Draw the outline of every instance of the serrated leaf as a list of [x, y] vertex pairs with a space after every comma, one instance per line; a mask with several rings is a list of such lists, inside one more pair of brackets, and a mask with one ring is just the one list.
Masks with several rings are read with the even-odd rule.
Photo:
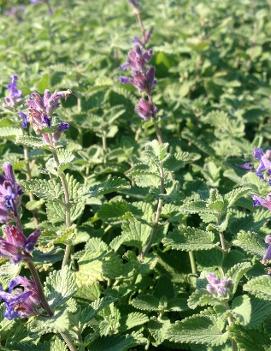
[[22, 129], [21, 128], [9, 127], [0, 127], [0, 137], [4, 138], [7, 137], [18, 137], [23, 135]]
[[67, 347], [66, 347], [65, 343], [58, 338], [55, 339], [55, 340], [51, 342], [50, 347], [50, 351], [67, 351]]
[[123, 326], [124, 330], [128, 330], [140, 325], [147, 323], [149, 320], [148, 316], [142, 313], [138, 312], [133, 312], [128, 314]]
[[243, 276], [252, 268], [252, 264], [249, 262], [241, 262], [243, 263], [238, 263], [236, 264], [228, 270], [226, 276], [232, 280], [233, 286], [231, 290], [231, 291], [233, 295], [236, 291], [239, 283]]
[[67, 266], [59, 271], [53, 271], [47, 278], [45, 284], [45, 292], [47, 296], [49, 304], [53, 307], [52, 308], [65, 304], [73, 295], [76, 291], [76, 286], [74, 274]]
[[16, 138], [16, 143], [33, 148], [34, 149], [49, 149], [49, 146], [44, 143], [42, 139], [38, 137], [22, 135], [18, 135]]
[[252, 318], [252, 307], [250, 299], [251, 298], [247, 295], [243, 295], [235, 298], [232, 302], [232, 306], [231, 306], [233, 314], [240, 324], [245, 325], [249, 324]]
[[233, 240], [233, 245], [240, 247], [246, 252], [250, 253], [259, 257], [263, 257], [265, 251], [265, 247], [264, 242], [263, 240], [259, 238], [258, 234], [253, 232], [248, 232], [241, 230], [237, 235], [236, 239]]
[[177, 322], [169, 327], [166, 334], [166, 338], [172, 342], [181, 343], [204, 344], [202, 345], [217, 346], [222, 345], [227, 342], [228, 338], [228, 332], [223, 332], [223, 327], [218, 323], [209, 317], [200, 315], [194, 315], [194, 316], [186, 318], [183, 320]]
[[271, 277], [267, 275], [257, 277], [253, 278], [246, 283], [243, 287], [244, 290], [255, 296], [259, 298], [267, 301], [271, 301]]
[[218, 245], [214, 241], [215, 237], [214, 233], [196, 228], [188, 227], [182, 227], [179, 229], [169, 233], [168, 237], [164, 238], [163, 242], [165, 246], [175, 250], [188, 251], [195, 251], [208, 250], [213, 248]]
[[89, 190], [89, 195], [93, 197], [97, 197], [99, 196], [108, 194], [113, 192], [117, 192], [128, 188], [129, 187], [129, 183], [126, 179], [120, 178], [116, 178], [114, 179], [109, 179], [99, 184], [93, 185]]
[[127, 351], [131, 349], [132, 347], [137, 345], [137, 341], [131, 336], [133, 335], [119, 335], [115, 336], [110, 336], [99, 338], [89, 345], [92, 351]]
[[122, 226], [122, 234], [111, 241], [110, 245], [113, 250], [117, 251], [121, 245], [125, 244], [131, 246], [136, 247], [140, 250], [143, 250], [142, 249], [147, 242], [152, 231], [152, 227], [149, 225], [140, 221], [133, 217], [132, 217], [126, 221]]
[[55, 179], [51, 179], [47, 180], [43, 179], [33, 179], [30, 181], [25, 181], [22, 183], [25, 190], [34, 194], [38, 197], [44, 198], [48, 200], [51, 200], [58, 199], [61, 194], [62, 191], [60, 182], [59, 182]]
[[188, 304], [189, 308], [194, 309], [199, 306], [204, 306], [208, 305], [213, 306], [221, 304], [223, 304], [223, 301], [219, 298], [211, 294], [205, 289], [197, 289], [191, 294], [188, 300]]

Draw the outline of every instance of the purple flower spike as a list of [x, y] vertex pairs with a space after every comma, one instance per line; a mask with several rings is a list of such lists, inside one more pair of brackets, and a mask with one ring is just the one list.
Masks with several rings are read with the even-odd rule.
[[[67, 130], [63, 126], [67, 126], [68, 124], [62, 121], [57, 127], [57, 131], [47, 132], [46, 133], [45, 129], [52, 127], [52, 115], [55, 110], [59, 107], [60, 100], [67, 98], [67, 96], [71, 94], [70, 90], [51, 93], [49, 90], [45, 90], [43, 97], [37, 92], [32, 93], [27, 101], [28, 109], [29, 122], [36, 134], [42, 134], [43, 139], [45, 143], [50, 144], [55, 144], [59, 139], [62, 131]], [[60, 124], [62, 126], [60, 131], [59, 127]]]
[[225, 279], [219, 279], [214, 273], [210, 273], [206, 276], [208, 283], [206, 287], [207, 290], [210, 294], [221, 297], [225, 297], [227, 296], [232, 285], [232, 283], [231, 279], [223, 278]]
[[16, 182], [11, 163], [5, 163], [3, 166], [4, 175], [0, 175], [0, 223], [6, 223], [14, 219], [18, 216], [18, 212], [21, 201], [22, 190], [19, 184]]
[[36, 243], [40, 235], [40, 231], [38, 230], [34, 231], [30, 236], [26, 237], [21, 230], [16, 227], [12, 225], [8, 225], [3, 228], [4, 237], [0, 239], [0, 256], [2, 256], [10, 259], [12, 262], [17, 263], [22, 260], [27, 259], [33, 250]]
[[4, 315], [4, 317], [10, 320], [17, 318], [26, 318], [38, 314], [38, 311], [41, 305], [41, 303], [37, 289], [34, 282], [24, 277], [19, 276], [11, 281], [8, 288], [8, 292], [4, 291], [0, 285], [0, 301], [4, 301], [6, 309]]
[[26, 127], [27, 129], [28, 123], [28, 118], [26, 114], [22, 112], [19, 112], [18, 114], [21, 119], [22, 119], [21, 126], [21, 127], [25, 129]]
[[135, 109], [136, 112], [142, 119], [147, 120], [155, 116], [158, 110], [154, 104], [148, 100], [146, 100], [143, 98], [141, 99], [140, 99]]
[[13, 108], [17, 103], [21, 101], [22, 94], [21, 90], [18, 90], [17, 86], [17, 82], [18, 78], [17, 75], [13, 75], [12, 74], [11, 79], [7, 87], [8, 93], [8, 94], [5, 98], [5, 102], [6, 106]]

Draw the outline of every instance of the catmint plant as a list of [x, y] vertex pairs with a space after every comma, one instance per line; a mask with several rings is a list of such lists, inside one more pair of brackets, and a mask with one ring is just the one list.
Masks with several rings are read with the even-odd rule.
[[[52, 317], [54, 313], [50, 306], [44, 293], [40, 278], [32, 259], [32, 252], [42, 232], [38, 229], [28, 236], [24, 236], [20, 216], [20, 210], [22, 190], [20, 185], [16, 181], [12, 166], [11, 164], [7, 163], [3, 165], [4, 172], [1, 184], [2, 222], [6, 224], [3, 228], [3, 232], [4, 236], [0, 238], [0, 256], [7, 258], [14, 264], [24, 262], [32, 275], [32, 279], [20, 276], [10, 281], [7, 292], [0, 284], [0, 301], [4, 302], [5, 306], [4, 316], [8, 319], [25, 318], [36, 315], [43, 315], [45, 310], [47, 317]], [[69, 346], [71, 351], [76, 350], [69, 336], [62, 332], [62, 336]], [[14, 220], [16, 225], [11, 224]]]

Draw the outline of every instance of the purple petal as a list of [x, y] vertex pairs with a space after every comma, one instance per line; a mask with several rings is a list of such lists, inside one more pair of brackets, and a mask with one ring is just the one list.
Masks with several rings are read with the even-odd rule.
[[24, 247], [25, 251], [29, 253], [33, 251], [35, 245], [41, 233], [39, 229], [37, 229], [31, 234], [27, 237]]
[[255, 148], [253, 151], [253, 157], [258, 160], [261, 160], [261, 156], [262, 157], [264, 153], [262, 148]]

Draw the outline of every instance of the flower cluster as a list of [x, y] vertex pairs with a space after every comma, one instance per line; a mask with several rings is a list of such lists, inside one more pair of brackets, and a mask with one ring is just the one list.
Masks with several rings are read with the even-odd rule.
[[37, 288], [34, 282], [24, 277], [18, 276], [18, 277], [10, 281], [8, 288], [8, 292], [4, 291], [0, 284], [0, 301], [2, 300], [5, 304], [6, 310], [5, 308], [4, 317], [10, 320], [16, 318], [25, 318], [33, 315], [37, 315], [39, 310], [41, 306], [41, 303]]
[[17, 88], [17, 83], [18, 79], [17, 75], [12, 75], [9, 84], [7, 85], [7, 89], [8, 93], [6, 97], [5, 98], [5, 105], [12, 108], [19, 102], [21, 101], [22, 95], [22, 91]]
[[136, 38], [134, 39], [133, 48], [129, 51], [127, 61], [120, 67], [124, 71], [130, 71], [130, 76], [121, 76], [119, 79], [121, 83], [126, 84], [130, 84], [134, 86], [142, 95], [135, 109], [137, 113], [142, 119], [147, 120], [156, 116], [158, 109], [154, 104], [152, 98], [152, 92], [157, 82], [155, 78], [155, 68], [149, 65], [153, 53], [151, 49], [145, 49], [145, 44], [149, 41], [150, 37], [150, 32], [144, 32], [143, 39]]
[[229, 292], [232, 285], [232, 281], [231, 280], [226, 278], [222, 279], [220, 279], [213, 273], [209, 273], [206, 278], [207, 278], [208, 283], [206, 287], [207, 291], [211, 294], [216, 296], [223, 297], [227, 296]]
[[69, 91], [61, 91], [52, 93], [48, 90], [45, 90], [43, 97], [39, 93], [35, 92], [32, 93], [27, 101], [28, 112], [28, 116], [24, 115], [20, 116], [25, 120], [27, 119], [37, 135], [41, 134], [45, 143], [47, 144], [54, 145], [59, 139], [62, 133], [69, 128], [69, 124], [65, 122], [61, 122], [55, 125], [52, 125], [52, 116], [54, 111], [58, 108], [60, 100], [67, 97], [71, 92]]
[[27, 238], [19, 228], [13, 225], [6, 225], [3, 229], [4, 237], [0, 238], [0, 256], [2, 256], [10, 259], [12, 262], [17, 263], [20, 261], [28, 258], [30, 253], [32, 252], [37, 241], [40, 235], [40, 230], [36, 230], [31, 234]]
[[5, 223], [18, 219], [19, 213], [19, 207], [21, 202], [22, 190], [21, 186], [17, 183], [14, 174], [12, 166], [10, 163], [4, 163], [3, 168], [3, 173], [0, 177], [0, 223]]
[[[21, 186], [16, 181], [12, 165], [6, 162], [3, 166], [4, 174], [0, 176], [0, 222], [6, 224], [3, 228], [3, 237], [0, 237], [0, 256], [10, 259], [10, 262], [17, 263], [23, 260], [29, 260], [35, 245], [40, 235], [40, 230], [36, 230], [26, 238], [20, 227], [20, 207], [22, 192]], [[18, 277], [11, 281], [7, 292], [6, 293], [0, 285], [0, 300], [5, 303], [6, 310], [4, 314], [6, 318], [11, 319], [19, 317], [23, 318], [37, 314], [38, 309], [40, 305], [40, 300], [35, 283], [24, 277]], [[11, 224], [10, 221], [15, 221], [16, 225]]]
[[253, 151], [252, 155], [254, 160], [256, 164], [254, 168], [254, 164], [250, 162], [246, 162], [240, 166], [244, 169], [255, 172], [255, 173], [260, 179], [265, 181], [269, 183], [271, 186], [271, 150], [267, 150], [265, 151], [261, 148], [255, 148]]

